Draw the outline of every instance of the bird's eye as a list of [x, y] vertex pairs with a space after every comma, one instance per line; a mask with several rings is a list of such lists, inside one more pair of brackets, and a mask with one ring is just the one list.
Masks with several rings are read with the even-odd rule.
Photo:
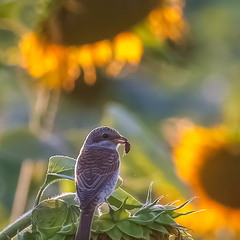
[[101, 136], [106, 139], [107, 138], [109, 137], [109, 134], [105, 133]]

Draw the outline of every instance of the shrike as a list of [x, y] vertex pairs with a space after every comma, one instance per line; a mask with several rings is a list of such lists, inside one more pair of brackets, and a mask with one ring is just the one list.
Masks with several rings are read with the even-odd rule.
[[117, 150], [120, 144], [125, 144], [125, 153], [130, 152], [130, 144], [128, 140], [119, 134], [119, 132], [114, 129], [105, 126], [93, 129], [88, 135], [81, 149], [76, 163], [75, 172], [76, 186], [77, 196], [80, 201], [81, 216], [79, 225], [76, 236], [76, 240], [89, 240], [91, 231], [92, 220], [96, 207], [106, 201], [113, 191], [118, 180], [120, 167], [120, 158]]

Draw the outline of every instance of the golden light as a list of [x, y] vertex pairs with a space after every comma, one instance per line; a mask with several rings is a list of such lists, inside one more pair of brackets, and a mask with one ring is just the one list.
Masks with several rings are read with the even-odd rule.
[[162, 9], [158, 9], [151, 12], [149, 18], [150, 26], [152, 30], [159, 38], [164, 39], [168, 38], [172, 40], [177, 42], [181, 40], [183, 36], [183, 31], [185, 31], [186, 27], [185, 23], [182, 17], [182, 13], [180, 8], [174, 8], [166, 7]]
[[214, 236], [220, 229], [225, 228], [230, 232], [234, 231], [238, 233], [240, 229], [239, 218], [240, 220], [240, 190], [238, 186], [240, 185], [240, 177], [239, 173], [240, 165], [240, 139], [232, 138], [229, 129], [225, 126], [217, 126], [213, 128], [206, 128], [182, 121], [182, 123], [175, 126], [175, 133], [177, 137], [172, 143], [173, 151], [173, 155], [176, 165], [177, 172], [182, 179], [188, 183], [192, 190], [194, 195], [199, 197], [195, 209], [208, 209], [204, 212], [190, 216], [188, 226], [196, 232], [201, 233], [211, 232]]
[[113, 59], [112, 45], [110, 40], [103, 40], [105, 41], [98, 42], [95, 44], [93, 44], [92, 52], [93, 54], [93, 59], [96, 66], [103, 66], [111, 61], [112, 57]]
[[[112, 39], [103, 40], [95, 43], [76, 46], [70, 46], [59, 45], [48, 42], [46, 37], [41, 35], [45, 32], [29, 33], [23, 36], [19, 44], [22, 55], [22, 66], [35, 78], [42, 78], [39, 82], [51, 89], [56, 88], [63, 88], [67, 90], [73, 89], [77, 78], [82, 72], [85, 83], [91, 85], [95, 83], [96, 79], [96, 68], [99, 67], [104, 69], [108, 75], [117, 76], [121, 71], [127, 65], [134, 70], [141, 60], [143, 53], [143, 42], [137, 35], [131, 32], [123, 32], [117, 35]], [[168, 38], [174, 41], [180, 41], [186, 25], [183, 18], [182, 9], [183, 6], [182, 1], [177, 1], [169, 2], [165, 5], [150, 12], [149, 18], [148, 22], [152, 31], [160, 38]]]
[[120, 61], [128, 63], [133, 64], [133, 65], [138, 64], [141, 59], [143, 51], [143, 48], [141, 40], [135, 35], [132, 33], [122, 33], [115, 37], [113, 44], [114, 54], [116, 59]]
[[70, 91], [74, 86], [74, 82], [80, 74], [80, 69], [82, 69], [84, 75], [84, 79], [87, 84], [90, 85], [94, 84], [96, 80], [96, 67], [106, 67], [108, 74], [117, 75], [121, 69], [116, 70], [116, 68], [111, 70], [112, 66], [117, 63], [121, 63], [121, 68], [126, 64], [130, 64], [137, 65], [141, 59], [143, 50], [142, 42], [137, 36], [132, 33], [122, 33], [116, 36], [112, 41], [108, 40], [101, 41], [94, 44], [90, 44], [77, 47], [69, 46], [67, 47], [54, 44], [48, 44], [41, 40], [41, 37], [34, 33], [30, 33], [23, 36], [20, 46], [23, 58], [22, 65], [34, 78], [42, 78], [42, 82], [50, 88], [63, 88]]

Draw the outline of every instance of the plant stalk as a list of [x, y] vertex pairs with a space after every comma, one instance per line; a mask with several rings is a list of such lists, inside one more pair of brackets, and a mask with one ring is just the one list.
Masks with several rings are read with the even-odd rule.
[[11, 239], [15, 236], [20, 232], [26, 228], [31, 225], [31, 221], [32, 209], [31, 209], [19, 218], [14, 222], [8, 226], [1, 232], [0, 233], [0, 240], [7, 240]]

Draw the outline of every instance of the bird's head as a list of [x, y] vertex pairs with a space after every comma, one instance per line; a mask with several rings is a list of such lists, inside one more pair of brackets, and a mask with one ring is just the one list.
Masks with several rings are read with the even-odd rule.
[[120, 133], [116, 130], [115, 129], [104, 126], [100, 127], [98, 127], [92, 130], [88, 135], [85, 141], [85, 146], [95, 146], [109, 148], [115, 150], [116, 150], [119, 145], [120, 144], [126, 145], [125, 146], [125, 153], [128, 153], [130, 150], [130, 144], [128, 140], [124, 137], [120, 135]]

